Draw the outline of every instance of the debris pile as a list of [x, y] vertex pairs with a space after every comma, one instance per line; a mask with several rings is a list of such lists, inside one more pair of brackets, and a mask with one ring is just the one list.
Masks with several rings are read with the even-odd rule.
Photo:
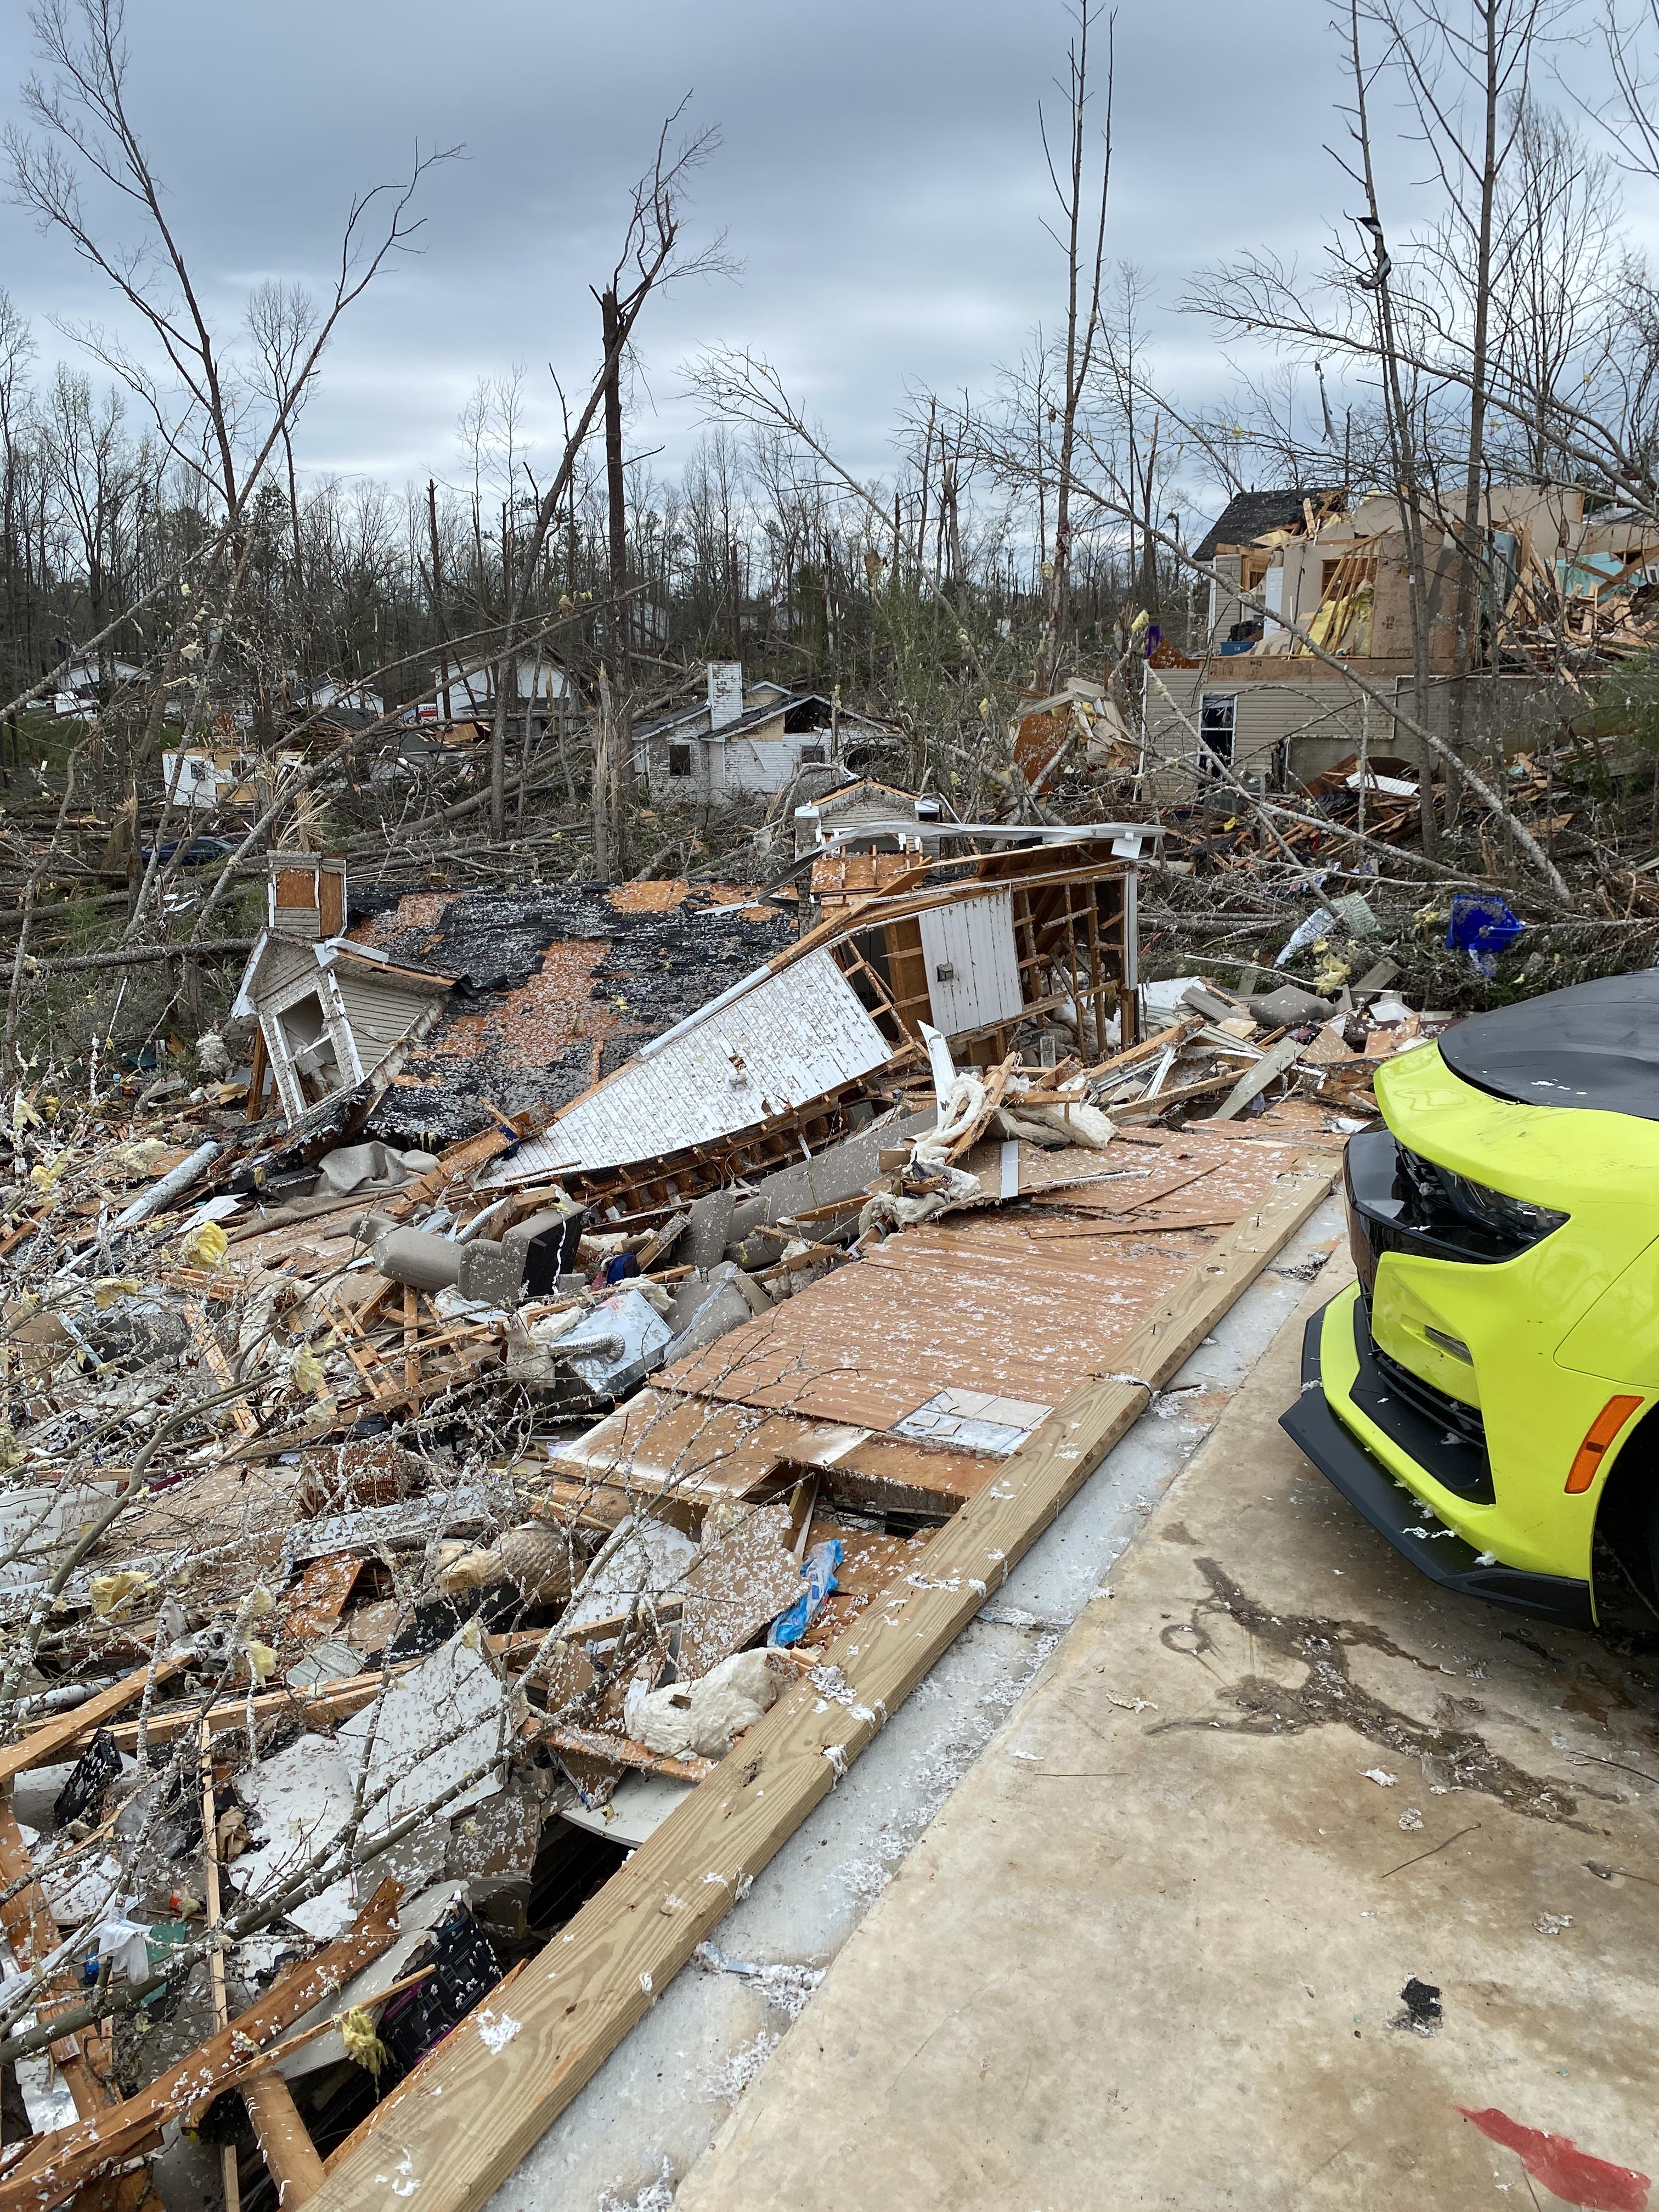
[[[0, 2054], [15, 2065], [29, 2123], [0, 2160], [43, 2207], [185, 2135], [242, 2185], [315, 2185], [465, 2020], [500, 2022], [501, 1990], [798, 1684], [856, 1715], [839, 1640], [868, 1608], [932, 1586], [920, 1563], [1064, 1400], [1333, 1125], [1281, 1127], [1288, 1091], [1327, 1107], [1326, 1031], [1194, 984], [1193, 1004], [1136, 989], [1126, 887], [1134, 860], [1045, 832], [1024, 848], [912, 864], [784, 945], [775, 906], [571, 890], [495, 907], [422, 893], [362, 915], [330, 863], [274, 855], [266, 947], [282, 954], [253, 1034], [313, 1073], [327, 1067], [291, 1012], [318, 989], [382, 1045], [347, 947], [452, 992], [442, 1021], [353, 1078], [348, 1053], [297, 1112], [262, 1113], [241, 1031], [204, 1033], [192, 1073], [134, 1074], [78, 1103], [25, 1083], [11, 1097], [0, 1236], [8, 1268], [0, 1393], [0, 1671], [10, 1972], [0, 1996]], [[574, 959], [582, 973], [564, 1011], [608, 1002], [633, 1054], [560, 1105], [494, 1097], [501, 1008]], [[424, 1096], [447, 1056], [471, 1118], [434, 1137]], [[1372, 1001], [1358, 1064], [1407, 1019]], [[1240, 1144], [1227, 1116], [1270, 1100], [1261, 1142]]]

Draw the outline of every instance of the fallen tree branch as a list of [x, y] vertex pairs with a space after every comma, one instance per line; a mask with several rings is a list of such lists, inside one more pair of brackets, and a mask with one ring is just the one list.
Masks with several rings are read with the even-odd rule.
[[258, 939], [236, 939], [184, 941], [161, 945], [122, 946], [105, 953], [76, 956], [57, 960], [40, 961], [23, 955], [23, 971], [29, 979], [172, 961], [246, 955]]

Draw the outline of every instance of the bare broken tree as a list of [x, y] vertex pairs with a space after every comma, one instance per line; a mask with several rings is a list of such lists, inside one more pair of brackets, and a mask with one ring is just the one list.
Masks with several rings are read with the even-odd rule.
[[1060, 229], [1044, 222], [1066, 258], [1066, 310], [1058, 367], [1058, 400], [1048, 414], [1059, 432], [1054, 452], [1054, 522], [1048, 598], [1049, 658], [1042, 690], [1056, 683], [1069, 645], [1073, 522], [1072, 502], [1079, 418], [1091, 380], [1101, 330], [1102, 283], [1111, 167], [1114, 59], [1111, 39], [1115, 16], [1109, 16], [1104, 117], [1097, 167], [1091, 150], [1089, 35], [1101, 12], [1095, 0], [1078, 0], [1075, 36], [1067, 48], [1066, 76], [1060, 85], [1066, 103], [1066, 143], [1060, 167], [1040, 109], [1039, 124], [1048, 171], [1060, 210]]
[[[216, 328], [166, 203], [161, 179], [131, 111], [124, 0], [41, 0], [29, 17], [51, 78], [31, 77], [21, 93], [28, 127], [13, 125], [4, 135], [15, 198], [96, 271], [134, 315], [154, 350], [148, 353], [120, 332], [92, 326], [72, 332], [149, 407], [167, 450], [194, 468], [198, 429], [211, 452], [223, 518], [234, 532], [275, 447], [309, 386], [339, 322], [395, 255], [410, 250], [423, 221], [410, 212], [422, 178], [455, 149], [415, 156], [403, 184], [375, 186], [356, 197], [345, 220], [329, 303], [278, 348], [285, 364], [264, 423], [249, 423], [245, 410], [251, 393], [232, 345]], [[86, 195], [94, 180], [137, 228], [106, 224]], [[383, 201], [390, 210], [377, 234], [368, 225]]]
[[[560, 460], [523, 537], [514, 547], [513, 574], [506, 580], [505, 610], [497, 670], [489, 773], [491, 835], [499, 841], [505, 835], [507, 727], [509, 698], [517, 696], [519, 646], [532, 587], [550, 533], [562, 514], [574, 470], [601, 407], [613, 387], [647, 301], [671, 281], [726, 267], [723, 240], [718, 239], [694, 253], [680, 251], [688, 180], [720, 143], [713, 127], [673, 145], [670, 138], [687, 105], [684, 101], [662, 125], [652, 167], [634, 187], [623, 242], [605, 289], [612, 304], [606, 313], [604, 356], [586, 398], [572, 425]], [[618, 608], [614, 620], [625, 625], [627, 609]]]
[[[169, 702], [180, 705], [186, 734], [207, 710], [214, 671], [233, 637], [253, 544], [252, 503], [275, 452], [287, 436], [340, 321], [393, 257], [410, 249], [422, 222], [410, 210], [423, 176], [447, 154], [416, 155], [405, 180], [360, 193], [346, 216], [330, 297], [319, 313], [295, 294], [281, 303], [257, 297], [250, 315], [257, 364], [245, 374], [234, 343], [216, 328], [165, 198], [161, 180], [131, 110], [123, 0], [42, 0], [30, 18], [51, 76], [30, 78], [22, 93], [27, 125], [11, 125], [5, 136], [14, 198], [107, 283], [137, 326], [134, 333], [90, 327], [71, 333], [136, 393], [152, 415], [161, 449], [198, 481], [210, 503], [208, 541], [193, 562], [197, 583], [152, 677], [146, 726], [136, 766], [141, 770], [156, 751]], [[124, 943], [137, 943], [188, 839], [165, 842], [176, 795], [172, 790], [124, 932]]]

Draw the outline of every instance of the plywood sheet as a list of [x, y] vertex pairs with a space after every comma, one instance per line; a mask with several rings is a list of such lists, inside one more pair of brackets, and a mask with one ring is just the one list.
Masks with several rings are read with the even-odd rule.
[[679, 1399], [655, 1389], [641, 1391], [562, 1454], [558, 1468], [643, 1492], [699, 1499], [741, 1497], [784, 1461], [813, 1467], [830, 1464], [862, 1441], [863, 1427], [801, 1419], [742, 1405], [699, 1397]]
[[1109, 1360], [1110, 1350], [1184, 1273], [1200, 1245], [1189, 1236], [1170, 1236], [1110, 1254], [1048, 1252], [1027, 1236], [1018, 1209], [1012, 1216], [969, 1215], [903, 1233], [670, 1370], [659, 1381], [714, 1397], [884, 1431], [948, 1385], [1050, 1405], [1057, 1404], [1079, 1378]]
[[[1052, 1206], [1015, 1203], [996, 1210], [969, 1211], [896, 1235], [752, 1323], [665, 1371], [658, 1382], [714, 1398], [884, 1431], [946, 1387], [1056, 1406], [1083, 1377], [1115, 1364], [1113, 1350], [1173, 1288], [1216, 1233], [1206, 1227], [1081, 1242], [1031, 1234], [1055, 1223]], [[1277, 1149], [1182, 1133], [1158, 1147], [1122, 1147], [1125, 1165], [1145, 1165], [1148, 1190], [1169, 1187], [1176, 1176], [1207, 1167], [1201, 1189], [1207, 1214], [1234, 1214], [1260, 1202], [1288, 1164]], [[1117, 1147], [1094, 1158], [1111, 1162]]]

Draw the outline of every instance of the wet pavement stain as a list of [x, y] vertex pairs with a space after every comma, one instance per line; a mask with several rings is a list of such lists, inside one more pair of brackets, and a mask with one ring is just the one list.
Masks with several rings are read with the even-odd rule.
[[1237, 1721], [1173, 1720], [1152, 1724], [1148, 1733], [1159, 1734], [1202, 1728], [1250, 1735], [1286, 1735], [1340, 1724], [1456, 1787], [1484, 1794], [1525, 1816], [1599, 1833], [1577, 1818], [1579, 1800], [1555, 1783], [1530, 1774], [1492, 1750], [1475, 1730], [1455, 1724], [1458, 1713], [1480, 1708], [1444, 1698], [1437, 1723], [1426, 1724], [1387, 1704], [1350, 1678], [1348, 1653], [1355, 1648], [1371, 1648], [1438, 1674], [1440, 1668], [1401, 1646], [1370, 1624], [1277, 1613], [1258, 1603], [1212, 1559], [1194, 1561], [1212, 1592], [1194, 1606], [1188, 1621], [1173, 1623], [1160, 1633], [1164, 1648], [1192, 1655], [1220, 1680], [1214, 1659], [1215, 1642], [1204, 1621], [1224, 1613], [1247, 1633], [1253, 1649], [1306, 1670], [1302, 1682], [1288, 1686], [1253, 1673], [1224, 1683], [1218, 1694], [1232, 1701], [1243, 1716]]

